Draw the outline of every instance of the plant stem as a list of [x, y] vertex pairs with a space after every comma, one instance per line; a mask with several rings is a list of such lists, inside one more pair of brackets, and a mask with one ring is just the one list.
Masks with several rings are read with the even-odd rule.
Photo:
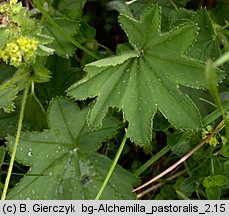
[[142, 192], [137, 195], [137, 199], [138, 199], [144, 196], [150, 192], [159, 188], [164, 185], [167, 181], [170, 181], [174, 179], [187, 172], [188, 171], [184, 170], [182, 171], [181, 171], [171, 176], [166, 179], [165, 178], [165, 182], [161, 182], [149, 188]]
[[206, 143], [216, 134], [224, 127], [224, 121], [221, 121], [217, 126], [213, 132], [206, 137], [208, 138], [206, 138], [199, 143], [188, 153], [175, 163], [167, 169], [158, 175], [142, 185], [137, 188], [132, 191], [135, 192], [141, 189], [142, 189], [158, 180], [173, 170], [178, 166], [188, 159], [189, 157], [199, 149]]
[[[219, 108], [215, 110], [206, 117], [203, 119], [203, 126], [205, 127], [210, 124], [222, 115], [221, 111]], [[229, 102], [226, 102], [223, 106], [224, 111], [227, 112], [229, 109]]]
[[3, 192], [1, 198], [1, 200], [5, 200], [11, 176], [14, 162], [16, 154], [18, 144], [22, 128], [22, 124], [24, 115], [25, 107], [28, 93], [30, 85], [30, 82], [29, 82], [26, 87], [24, 91], [24, 95], [23, 96], [21, 108], [18, 125], [16, 136], [13, 148], [10, 162], [9, 167], [7, 174], [7, 175], [4, 186]]
[[43, 16], [47, 18], [47, 19], [50, 23], [52, 25], [62, 34], [73, 44], [77, 47], [82, 50], [89, 55], [95, 58], [95, 59], [99, 59], [99, 57], [97, 55], [86, 48], [79, 43], [71, 36], [62, 29], [51, 17], [45, 10], [41, 5], [39, 1], [40, 0], [34, 0], [33, 2], [43, 15]]
[[138, 0], [131, 0], [124, 3], [127, 5], [129, 5], [137, 1]]
[[99, 200], [109, 180], [111, 176], [112, 175], [118, 161], [125, 145], [127, 138], [126, 134], [125, 134], [122, 141], [120, 146], [116, 154], [112, 164], [103, 183], [97, 195], [96, 196], [95, 200]]
[[[135, 175], [138, 176], [139, 176], [150, 166], [156, 161], [168, 152], [171, 148], [171, 146], [167, 145], [162, 149], [155, 155], [151, 158], [136, 171], [135, 170]], [[203, 119], [203, 126], [205, 127], [218, 118], [222, 115], [220, 110], [218, 109], [214, 111], [209, 115]], [[186, 139], [192, 135], [192, 132], [187, 132], [183, 134], [183, 135], [179, 140], [176, 145], [173, 146], [179, 145], [182, 141]], [[224, 110], [227, 111], [229, 108], [229, 103], [226, 103], [224, 106]]]
[[174, 0], [169, 0], [170, 4], [173, 6], [175, 10], [179, 10], [178, 9], [177, 5], [172, 1]]

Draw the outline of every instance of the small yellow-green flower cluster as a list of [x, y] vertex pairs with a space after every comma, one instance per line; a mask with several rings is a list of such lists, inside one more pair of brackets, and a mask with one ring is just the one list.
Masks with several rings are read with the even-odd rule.
[[21, 36], [23, 37], [20, 37], [17, 41], [17, 42], [20, 47], [22, 52], [23, 52], [25, 60], [28, 61], [34, 56], [36, 50], [38, 45], [38, 41], [34, 40], [35, 39], [31, 39]]
[[1, 4], [0, 5], [0, 13], [2, 14], [8, 11], [8, 5], [3, 3]]
[[34, 56], [35, 56], [35, 52], [37, 48], [38, 44], [38, 41], [31, 39], [27, 37], [21, 36], [20, 38], [15, 41], [17, 42], [11, 42], [7, 43], [4, 49], [0, 51], [0, 57], [4, 62], [8, 63], [13, 66], [19, 66], [22, 62], [29, 63], [30, 63]]
[[[208, 125], [205, 130], [204, 128], [202, 131], [202, 139], [208, 138], [207, 137], [213, 130], [212, 126]], [[215, 147], [218, 143], [219, 145], [219, 142], [217, 138], [217, 135], [216, 135], [212, 137], [211, 137], [209, 141], [207, 142], [211, 145]], [[220, 136], [221, 142], [224, 146], [227, 142], [227, 138], [219, 134], [218, 133], [219, 138]]]
[[12, 4], [16, 4], [17, 2], [17, 0], [10, 0], [11, 5]]
[[210, 134], [213, 130], [213, 129], [211, 125], [208, 125], [205, 130], [204, 128], [202, 131], [202, 139], [205, 139], [209, 133]]
[[17, 0], [10, 0], [10, 2], [6, 2], [5, 0], [5, 2], [1, 2], [0, 7], [0, 13], [7, 13], [10, 9], [10, 5], [13, 5], [17, 3]]

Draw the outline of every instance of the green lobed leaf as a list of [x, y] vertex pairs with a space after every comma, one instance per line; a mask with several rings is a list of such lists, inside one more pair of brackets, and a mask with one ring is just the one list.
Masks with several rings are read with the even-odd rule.
[[129, 122], [127, 134], [133, 142], [141, 145], [149, 143], [152, 137], [153, 118], [157, 109], [174, 125], [179, 128], [186, 129], [197, 129], [201, 127], [201, 117], [198, 110], [188, 96], [182, 93], [179, 88], [178, 84], [184, 85], [195, 88], [201, 88], [206, 87], [206, 83], [204, 73], [204, 63], [197, 61], [184, 55], [192, 45], [197, 34], [198, 29], [194, 23], [187, 23], [178, 27], [167, 33], [160, 33], [160, 8], [156, 5], [152, 5], [143, 15], [139, 21], [122, 14], [119, 18], [121, 26], [127, 34], [129, 41], [134, 48], [134, 50], [127, 53], [104, 59], [86, 65], [85, 69], [88, 73], [87, 77], [74, 85], [68, 91], [69, 95], [81, 100], [90, 97], [98, 96], [97, 100], [89, 115], [89, 124], [95, 127], [100, 127], [103, 119], [109, 107], [117, 107], [123, 110], [124, 118]]
[[35, 25], [35, 21], [29, 17], [28, 13], [28, 9], [25, 7], [23, 7], [21, 2], [16, 4], [15, 4], [11, 6], [13, 9], [14, 13], [12, 13], [10, 18], [11, 18], [13, 22], [17, 23], [18, 26], [22, 27], [22, 33], [25, 34], [29, 32], [30, 32], [34, 33], [32, 32], [36, 29]]
[[[76, 47], [70, 42], [54, 27], [48, 22], [46, 22], [44, 26], [44, 33], [49, 36], [54, 38], [53, 42], [49, 45], [49, 46], [55, 50], [56, 54], [57, 54], [62, 57], [68, 58], [68, 57], [73, 55], [76, 49]], [[76, 33], [79, 28], [79, 23], [75, 21], [65, 18], [56, 18], [55, 21], [65, 32], [72, 36]]]
[[34, 63], [33, 68], [33, 73], [34, 71], [33, 78], [34, 82], [38, 83], [42, 83], [47, 82], [49, 81], [51, 77], [50, 72], [45, 66], [41, 66], [38, 64], [35, 65]]
[[191, 20], [194, 13], [193, 11], [185, 9], [186, 8], [180, 8], [177, 10], [172, 11], [169, 15], [169, 22], [171, 26], [176, 26], [180, 24], [184, 23]]
[[11, 33], [9, 29], [5, 27], [1, 27], [0, 30], [0, 36], [1, 34], [0, 41], [0, 47], [1, 49], [4, 45], [5, 47], [5, 45], [8, 41], [10, 37], [10, 33]]
[[75, 19], [79, 18], [82, 14], [84, 6], [87, 1], [88, 0], [80, 0], [76, 1], [68, 0], [61, 0], [58, 5], [58, 9], [61, 10], [59, 11], [65, 14], [69, 17], [73, 19]]
[[52, 43], [54, 39], [54, 38], [47, 35], [41, 34], [39, 33], [41, 32], [38, 33], [34, 36], [36, 40], [40, 41], [39, 42], [36, 52], [37, 55], [42, 56], [48, 56], [53, 54], [55, 50], [51, 48], [46, 46], [48, 44]]
[[17, 95], [18, 91], [19, 90], [15, 87], [11, 87], [1, 90], [0, 91], [0, 108], [3, 108], [4, 111], [8, 113], [13, 111], [15, 107], [13, 102], [15, 99]]
[[196, 15], [194, 19], [194, 22], [198, 23], [199, 29], [199, 33], [196, 39], [197, 39], [189, 53], [191, 57], [205, 61], [210, 58], [214, 60], [214, 59], [218, 58], [221, 54], [220, 47], [221, 43], [222, 42], [218, 40], [217, 36], [217, 32], [214, 28], [213, 25], [215, 25], [210, 18], [210, 17], [206, 9], [202, 8], [196, 12]]
[[[89, 108], [80, 111], [79, 107], [72, 102], [63, 98], [59, 98], [52, 101], [49, 110], [48, 117], [50, 129], [42, 132], [33, 132], [23, 133], [20, 138], [16, 159], [26, 165], [30, 165], [31, 167], [28, 173], [8, 195], [7, 199], [94, 199], [103, 181], [110, 166], [111, 161], [104, 156], [94, 153], [100, 146], [102, 141], [115, 133], [117, 125], [116, 121], [109, 119], [104, 120], [104, 125], [100, 130], [92, 131], [87, 127], [86, 118]], [[137, 178], [120, 167], [117, 167], [101, 199], [134, 199], [135, 195], [131, 192], [133, 184], [137, 183]], [[10, 136], [8, 138], [8, 147], [12, 150], [14, 138]]]

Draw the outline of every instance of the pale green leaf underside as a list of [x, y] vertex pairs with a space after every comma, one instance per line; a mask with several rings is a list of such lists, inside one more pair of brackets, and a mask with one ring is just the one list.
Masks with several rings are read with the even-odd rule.
[[85, 69], [88, 73], [87, 77], [74, 85], [68, 90], [68, 94], [78, 99], [83, 99], [98, 96], [97, 100], [89, 115], [89, 124], [95, 127], [101, 126], [104, 117], [107, 111], [108, 107], [117, 107], [122, 109], [125, 119], [129, 122], [127, 135], [136, 143], [141, 145], [150, 143], [152, 135], [153, 118], [157, 109], [174, 125], [179, 128], [186, 129], [196, 129], [201, 127], [201, 118], [199, 112], [196, 107], [188, 97], [180, 92], [178, 85], [179, 84], [195, 88], [201, 88], [206, 87], [204, 72], [204, 63], [188, 58], [185, 54], [191, 46], [197, 34], [197, 27], [192, 23], [187, 23], [177, 28], [170, 32], [162, 34], [160, 31], [160, 8], [157, 6], [153, 6], [137, 21], [122, 14], [119, 19], [121, 25], [128, 37], [130, 42], [135, 49], [132, 53], [133, 57], [128, 51], [128, 59], [125, 54], [105, 59], [86, 65]]
[[[55, 99], [51, 106], [49, 114], [49, 119], [50, 129], [46, 131], [37, 133], [31, 132], [22, 134], [19, 143], [16, 159], [24, 164], [30, 165], [31, 167], [28, 173], [8, 195], [8, 199], [94, 199], [105, 177], [111, 163], [109, 159], [96, 153], [94, 153], [100, 145], [101, 141], [110, 136], [116, 131], [117, 123], [113, 120], [107, 119], [103, 122], [103, 126], [100, 130], [92, 131], [87, 127], [86, 121], [86, 117], [89, 109], [79, 110], [78, 106], [66, 99]], [[131, 187], [136, 181], [135, 177], [120, 167], [118, 167], [115, 172], [104, 193], [101, 199], [134, 199], [135, 195], [131, 191]], [[8, 137], [8, 142], [12, 150], [13, 137]], [[120, 182], [124, 177], [124, 182]]]
[[8, 88], [5, 89], [1, 90], [0, 91], [0, 108], [3, 108], [4, 111], [8, 113], [13, 111], [15, 107], [13, 102], [17, 95], [18, 91], [16, 87], [12, 87]]

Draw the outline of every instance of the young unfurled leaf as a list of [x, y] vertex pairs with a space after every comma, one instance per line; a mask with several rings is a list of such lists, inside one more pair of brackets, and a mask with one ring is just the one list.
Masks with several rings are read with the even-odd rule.
[[197, 34], [198, 29], [196, 25], [192, 23], [186, 23], [180, 26], [167, 33], [160, 33], [160, 9], [156, 4], [143, 14], [139, 21], [131, 18], [125, 15], [119, 17], [120, 24], [126, 33], [131, 44], [135, 50], [116, 56], [101, 60], [88, 64], [85, 68], [88, 73], [87, 77], [74, 85], [68, 90], [68, 94], [78, 99], [83, 99], [98, 96], [97, 100], [89, 115], [89, 124], [95, 127], [101, 126], [104, 117], [109, 107], [117, 107], [123, 110], [124, 118], [129, 122], [127, 134], [134, 142], [141, 145], [145, 144], [149, 144], [152, 136], [152, 128], [154, 115], [158, 109], [172, 124], [179, 128], [188, 129], [196, 129], [201, 127], [201, 118], [198, 110], [189, 97], [181, 92], [178, 85], [179, 84], [195, 88], [201, 88], [206, 87], [204, 71], [204, 63], [197, 61], [184, 55], [192, 45]]
[[[94, 152], [100, 147], [102, 141], [115, 133], [117, 126], [117, 122], [112, 119], [108, 119], [104, 120], [102, 128], [96, 131], [92, 131], [87, 127], [86, 118], [89, 108], [81, 110], [72, 101], [60, 98], [53, 101], [49, 110], [48, 117], [50, 129], [42, 132], [30, 132], [22, 134], [20, 138], [16, 159], [24, 164], [31, 166], [28, 173], [8, 195], [8, 199], [94, 199], [96, 194], [100, 188], [110, 166], [112, 161], [105, 157]], [[101, 198], [104, 199], [134, 199], [136, 195], [131, 192], [133, 184], [138, 182], [135, 176], [129, 173], [120, 167], [117, 167]], [[11, 150], [13, 148], [14, 137], [8, 137], [8, 144]]]

